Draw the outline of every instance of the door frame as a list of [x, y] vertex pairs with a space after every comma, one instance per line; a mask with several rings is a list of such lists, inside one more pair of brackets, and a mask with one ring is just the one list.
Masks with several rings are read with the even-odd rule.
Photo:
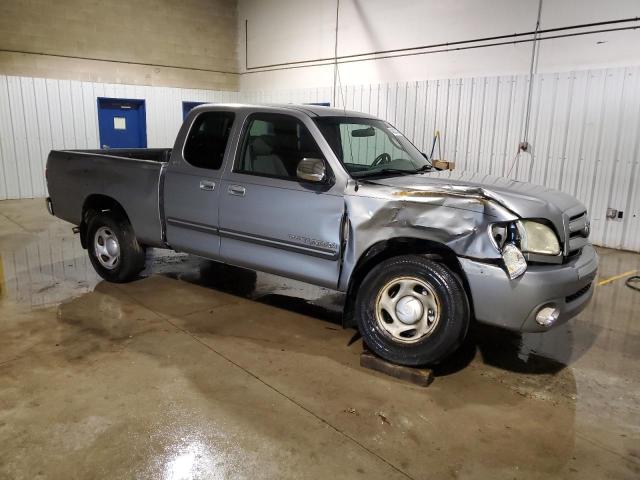
[[126, 104], [135, 105], [138, 112], [139, 122], [140, 127], [139, 132], [139, 142], [142, 146], [139, 148], [147, 148], [146, 114], [146, 101], [143, 99], [134, 99], [107, 97], [97, 97], [97, 112], [98, 120], [99, 142], [99, 149], [106, 143], [103, 140], [103, 132], [100, 123], [100, 113], [103, 108], [107, 108], [106, 104], [110, 103], [113, 104]]

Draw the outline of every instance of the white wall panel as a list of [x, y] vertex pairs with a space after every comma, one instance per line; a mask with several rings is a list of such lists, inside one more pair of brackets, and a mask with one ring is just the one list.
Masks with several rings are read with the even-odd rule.
[[[218, 102], [238, 102], [239, 92], [223, 92], [204, 90], [97, 83], [0, 75], [0, 200], [22, 198], [41, 197], [46, 195], [44, 172], [48, 152], [53, 149], [84, 149], [99, 148], [99, 137], [97, 103], [97, 97], [109, 97], [145, 100], [147, 123], [147, 142], [149, 147], [171, 147], [182, 122], [182, 101]], [[302, 92], [302, 96], [318, 96], [317, 92]], [[281, 97], [289, 97], [292, 93], [288, 92]]]
[[[536, 183], [567, 192], [577, 197], [588, 207], [592, 221], [592, 241], [600, 245], [640, 252], [640, 68], [634, 67], [542, 74], [535, 76], [530, 109], [529, 152], [516, 155], [523, 134], [529, 79], [527, 75], [516, 75], [403, 82], [375, 85], [347, 85], [336, 95], [338, 108], [362, 110], [392, 122], [424, 151], [430, 152], [435, 130], [440, 132], [443, 157], [456, 162], [456, 169], [472, 173], [508, 176], [512, 179]], [[287, 102], [298, 103], [332, 101], [333, 95], [330, 88], [241, 92], [241, 100], [255, 102]], [[623, 219], [606, 219], [607, 207], [623, 211]]]

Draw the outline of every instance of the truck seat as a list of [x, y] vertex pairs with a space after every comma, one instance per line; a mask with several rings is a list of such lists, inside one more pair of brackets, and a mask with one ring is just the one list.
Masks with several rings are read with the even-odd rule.
[[288, 177], [288, 173], [280, 156], [274, 154], [274, 150], [265, 136], [259, 136], [251, 139], [244, 158], [245, 169], [252, 172], [282, 177]]

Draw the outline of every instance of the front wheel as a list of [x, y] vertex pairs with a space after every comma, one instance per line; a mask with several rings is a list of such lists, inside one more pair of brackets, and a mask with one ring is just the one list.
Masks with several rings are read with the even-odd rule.
[[464, 289], [456, 275], [446, 266], [419, 255], [405, 255], [391, 258], [377, 265], [365, 278], [359, 290], [356, 300], [356, 317], [359, 329], [366, 344], [374, 353], [391, 362], [411, 366], [425, 365], [437, 363], [455, 350], [465, 337], [469, 323], [469, 303]]
[[91, 218], [88, 224], [86, 242], [90, 260], [97, 273], [108, 282], [123, 283], [133, 280], [145, 266], [145, 251], [138, 243], [130, 223], [126, 218], [115, 214], [99, 213]]

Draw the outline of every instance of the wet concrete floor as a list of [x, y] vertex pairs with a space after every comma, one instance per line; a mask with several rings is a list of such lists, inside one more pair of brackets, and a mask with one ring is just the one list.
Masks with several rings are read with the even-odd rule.
[[[126, 285], [109, 284], [98, 279], [68, 224], [47, 215], [42, 201], [0, 201], [0, 479], [151, 478], [157, 479], [236, 478], [640, 478], [640, 296], [620, 280], [598, 287], [592, 303], [578, 318], [548, 333], [519, 335], [477, 325], [461, 351], [437, 369], [434, 383], [425, 389], [359, 367], [360, 340], [353, 341], [355, 330], [341, 328], [342, 295], [279, 277], [223, 266], [201, 259], [153, 249], [142, 279]], [[601, 249], [601, 279], [640, 267], [640, 255]]]

